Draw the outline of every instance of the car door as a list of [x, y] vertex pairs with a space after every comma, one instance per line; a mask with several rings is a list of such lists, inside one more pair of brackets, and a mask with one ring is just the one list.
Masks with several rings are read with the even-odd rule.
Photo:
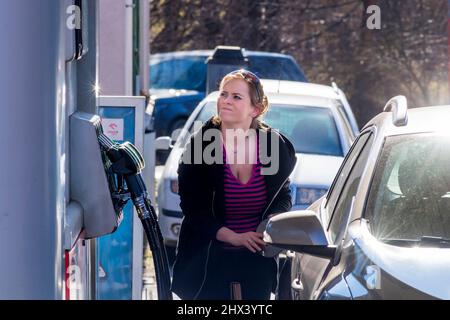
[[[353, 198], [356, 194], [357, 188], [369, 155], [373, 140], [373, 135], [371, 130], [367, 130], [358, 137], [344, 161], [334, 181], [326, 198], [324, 198], [324, 205], [320, 206], [317, 213], [322, 220], [322, 224], [326, 227], [329, 239], [334, 245], [342, 245], [343, 238], [345, 240], [346, 227], [349, 222], [350, 212]], [[294, 275], [293, 286], [293, 296], [302, 299], [312, 299], [324, 297], [322, 293], [327, 290], [332, 289], [326, 286], [336, 286], [343, 281], [340, 275], [343, 263], [339, 263], [335, 266], [330, 259], [320, 258], [315, 256], [303, 254], [297, 254], [293, 261], [293, 271]], [[348, 292], [337, 292], [336, 296], [349, 296]], [[326, 298], [331, 298], [328, 292]]]

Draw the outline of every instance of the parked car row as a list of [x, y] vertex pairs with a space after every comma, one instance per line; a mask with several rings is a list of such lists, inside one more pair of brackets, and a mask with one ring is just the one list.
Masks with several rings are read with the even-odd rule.
[[[175, 130], [183, 127], [188, 118], [198, 104], [205, 96], [207, 84], [207, 67], [206, 60], [213, 54], [214, 50], [195, 50], [191, 51], [181, 51], [155, 54], [151, 55], [149, 64], [150, 72], [150, 92], [154, 105], [152, 113], [155, 133], [157, 137], [170, 135]], [[248, 59], [249, 69], [261, 78], [304, 82], [308, 81], [302, 70], [292, 56], [285, 54], [243, 50], [244, 58]]]

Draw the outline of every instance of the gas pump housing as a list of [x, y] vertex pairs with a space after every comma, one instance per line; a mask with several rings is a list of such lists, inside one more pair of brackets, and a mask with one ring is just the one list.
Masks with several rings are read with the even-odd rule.
[[83, 229], [82, 238], [88, 239], [97, 237], [111, 233], [117, 228], [120, 222], [120, 215], [115, 212], [110, 192], [98, 142], [97, 133], [98, 129], [101, 125], [101, 120], [99, 116], [83, 112], [75, 112], [70, 118], [71, 176], [71, 199], [76, 201], [83, 207]]

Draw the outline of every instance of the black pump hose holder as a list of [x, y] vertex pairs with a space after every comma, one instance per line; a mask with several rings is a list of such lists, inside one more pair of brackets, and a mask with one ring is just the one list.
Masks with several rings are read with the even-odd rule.
[[127, 201], [131, 198], [144, 229], [152, 252], [155, 269], [158, 297], [159, 300], [172, 300], [172, 295], [170, 289], [171, 284], [169, 267], [167, 255], [164, 245], [162, 235], [157, 220], [157, 216], [149, 198], [141, 173], [145, 165], [143, 157], [133, 144], [126, 142], [119, 144], [107, 137], [100, 128], [97, 133], [100, 146], [114, 205], [116, 212], [121, 212]]

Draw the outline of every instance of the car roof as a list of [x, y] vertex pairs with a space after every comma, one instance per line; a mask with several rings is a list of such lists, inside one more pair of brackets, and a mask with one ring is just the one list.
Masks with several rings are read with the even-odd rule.
[[[339, 97], [332, 87], [316, 84], [292, 81], [284, 81], [263, 79], [261, 80], [264, 90], [264, 91], [268, 98], [269, 104], [274, 103], [278, 104], [295, 105], [315, 106], [319, 107], [330, 108], [334, 107], [334, 101], [338, 100]], [[219, 93], [218, 91], [214, 91], [205, 98], [205, 102], [209, 102], [216, 101]]]
[[309, 83], [293, 81], [262, 79], [261, 81], [265, 93], [275, 93], [293, 95], [297, 95], [317, 97], [333, 99], [339, 99], [338, 93], [330, 86], [318, 84]]
[[362, 130], [362, 131], [366, 128], [373, 126], [377, 127], [378, 131], [378, 135], [385, 136], [431, 132], [445, 132], [450, 133], [449, 125], [450, 115], [450, 105], [443, 106], [434, 106], [415, 108], [407, 110], [408, 116], [407, 114], [408, 119], [407, 124], [403, 126], [397, 126], [393, 124], [393, 112], [383, 112], [379, 114], [366, 124]]
[[[213, 54], [214, 50], [191, 50], [189, 51], [176, 51], [163, 53], [159, 53], [151, 54], [152, 57], [156, 58], [160, 58], [164, 57], [169, 58], [171, 57], [176, 58], [191, 56], [195, 56], [207, 58]], [[273, 52], [255, 51], [247, 50], [243, 49], [244, 56], [268, 56], [285, 58], [292, 57], [289, 55]]]

